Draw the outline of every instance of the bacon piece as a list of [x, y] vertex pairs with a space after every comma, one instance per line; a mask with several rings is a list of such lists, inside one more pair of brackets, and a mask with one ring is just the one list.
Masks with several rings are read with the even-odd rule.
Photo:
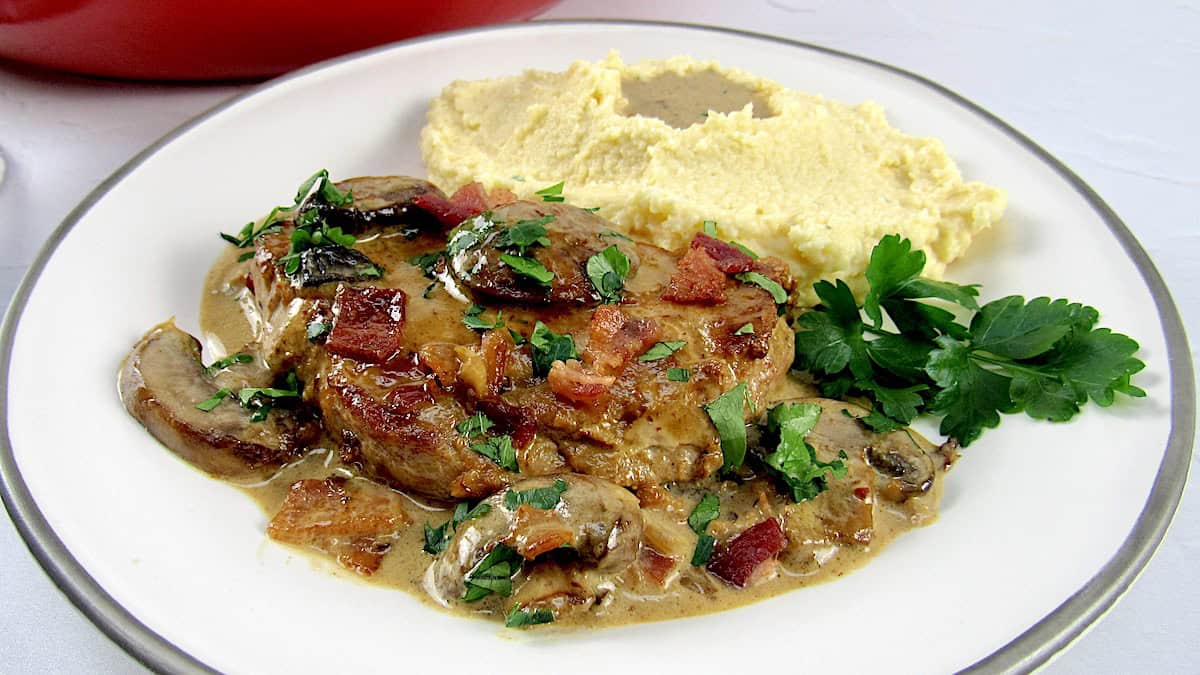
[[707, 569], [716, 576], [732, 585], [743, 588], [748, 585], [763, 564], [773, 559], [786, 547], [787, 541], [777, 519], [768, 519], [747, 529], [728, 543], [714, 551]]
[[697, 232], [690, 244], [690, 249], [701, 249], [713, 260], [716, 267], [726, 274], [734, 274], [754, 270], [755, 259], [733, 245], [710, 236], [702, 232]]
[[325, 346], [330, 353], [364, 362], [385, 363], [398, 357], [403, 349], [402, 338], [405, 320], [406, 294], [399, 289], [342, 286], [338, 289], [333, 306], [334, 321]]
[[332, 477], [322, 480], [311, 479], [299, 480], [292, 484], [281, 508], [268, 525], [267, 532], [271, 538], [286, 543], [311, 547], [335, 556], [339, 563], [364, 575], [369, 575], [378, 569], [383, 556], [391, 546], [388, 540], [410, 523], [398, 494], [383, 486], [369, 481]]
[[515, 448], [520, 449], [528, 447], [535, 437], [537, 430], [537, 424], [532, 412], [526, 407], [517, 406], [499, 398], [478, 401], [477, 406], [497, 424], [497, 428], [512, 437]]
[[433, 216], [446, 227], [454, 227], [490, 208], [516, 201], [516, 197], [511, 191], [501, 188], [493, 190], [490, 194], [477, 181], [459, 187], [448, 200], [430, 192], [419, 194], [413, 197], [412, 203]]
[[763, 257], [753, 262], [752, 271], [758, 272], [778, 283], [789, 293], [795, 288], [795, 281], [791, 274], [791, 270], [787, 263], [775, 257]]
[[726, 300], [727, 277], [716, 265], [712, 258], [702, 248], [690, 248], [679, 261], [666, 289], [660, 297], [664, 300], [684, 304], [694, 303], [699, 304], [719, 304]]
[[615, 375], [620, 373], [628, 363], [651, 347], [660, 337], [659, 325], [652, 319], [631, 319], [619, 309], [611, 305], [602, 305], [595, 310], [590, 321], [589, 338], [583, 356], [595, 372], [602, 375]]
[[510, 530], [513, 534], [509, 543], [525, 560], [532, 560], [540, 555], [561, 547], [573, 547], [575, 543], [574, 533], [566, 524], [562, 516], [555, 510], [539, 509], [523, 503], [516, 510]]
[[509, 356], [515, 345], [510, 333], [505, 329], [493, 329], [485, 332], [478, 347], [456, 347], [455, 351], [461, 364], [458, 373], [458, 378], [471, 386], [478, 398], [493, 398], [499, 394], [504, 383]]
[[644, 574], [661, 586], [665, 585], [670, 574], [674, 571], [676, 562], [675, 558], [664, 555], [649, 546], [643, 545], [639, 554], [639, 565]]
[[616, 377], [600, 375], [586, 371], [580, 362], [573, 359], [566, 362], [555, 361], [552, 366], [547, 378], [550, 389], [560, 396], [572, 402], [585, 404], [594, 403], [607, 393], [608, 389], [615, 381]]

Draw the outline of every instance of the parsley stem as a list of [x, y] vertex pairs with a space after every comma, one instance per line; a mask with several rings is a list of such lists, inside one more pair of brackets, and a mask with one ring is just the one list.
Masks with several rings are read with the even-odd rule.
[[981, 362], [991, 364], [1010, 371], [1023, 373], [1040, 378], [1052, 377], [1046, 373], [1038, 369], [1021, 365], [1010, 360], [987, 356], [978, 352], [971, 352], [969, 355], [970, 358]]

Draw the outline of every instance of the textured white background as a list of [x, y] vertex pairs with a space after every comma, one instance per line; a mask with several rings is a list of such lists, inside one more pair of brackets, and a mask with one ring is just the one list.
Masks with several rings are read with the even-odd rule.
[[[1162, 272], [1193, 336], [1200, 335], [1200, 131], [1200, 3], [1193, 1], [1115, 4], [1102, 2], [906, 3], [775, 0], [706, 1], [568, 0], [544, 15], [552, 18], [585, 17], [660, 19], [720, 25], [778, 35], [860, 54], [923, 74], [991, 110], [1064, 160], [1102, 195], [1135, 233]], [[0, 304], [6, 303], [44, 239], [78, 201], [135, 152], [185, 120], [243, 88], [228, 86], [169, 86], [106, 82], [45, 73], [0, 62], [0, 151], [9, 166], [0, 190]], [[1200, 502], [1186, 494], [1166, 541], [1137, 584], [1106, 618], [1045, 670], [1051, 673], [1135, 672], [1200, 673]], [[66, 601], [35, 564], [10, 523], [0, 524], [0, 673], [131, 673], [143, 670], [111, 643]]]

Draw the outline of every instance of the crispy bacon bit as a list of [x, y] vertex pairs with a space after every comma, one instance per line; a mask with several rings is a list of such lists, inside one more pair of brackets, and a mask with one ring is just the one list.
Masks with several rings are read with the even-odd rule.
[[716, 304], [723, 303], [726, 299], [726, 291], [727, 277], [716, 265], [712, 258], [702, 248], [690, 248], [679, 261], [677, 267], [661, 297], [664, 300], [677, 303]]
[[754, 270], [755, 260], [750, 256], [733, 245], [717, 239], [699, 231], [690, 243], [690, 249], [701, 249], [713, 260], [716, 267], [726, 274], [734, 274]]
[[342, 286], [338, 289], [333, 306], [334, 321], [325, 346], [329, 352], [362, 362], [385, 363], [398, 357], [403, 349], [402, 338], [405, 320], [406, 294], [399, 289]]
[[448, 200], [429, 192], [413, 196], [412, 203], [433, 216], [446, 227], [454, 227], [490, 208], [515, 201], [517, 197], [510, 191], [502, 188], [493, 190], [490, 194], [476, 181], [462, 186]]
[[795, 281], [791, 273], [791, 270], [787, 263], [775, 257], [763, 257], [753, 262], [752, 271], [759, 272], [778, 283], [789, 293], [795, 289]]
[[643, 545], [640, 551], [638, 563], [643, 573], [658, 584], [664, 587], [670, 574], [674, 571], [676, 563], [675, 558], [664, 555], [649, 546]]
[[615, 375], [620, 373], [628, 363], [651, 347], [660, 337], [659, 325], [652, 319], [631, 319], [619, 309], [611, 305], [602, 305], [596, 309], [590, 321], [589, 340], [583, 355], [594, 371], [603, 375]]
[[707, 569], [716, 576], [732, 585], [743, 588], [747, 586], [763, 564], [773, 559], [786, 547], [787, 541], [777, 520], [769, 519], [751, 527], [714, 552]]
[[521, 449], [528, 447], [535, 437], [537, 429], [537, 423], [529, 408], [513, 405], [502, 399], [496, 398], [478, 401], [477, 406], [496, 423], [499, 430], [510, 435], [513, 440], [514, 448]]
[[512, 336], [507, 329], [493, 329], [485, 332], [481, 340], [480, 350], [483, 357], [485, 372], [485, 392], [480, 398], [489, 398], [498, 396], [504, 384], [508, 358], [515, 346]]
[[605, 395], [610, 387], [615, 381], [615, 377], [595, 374], [585, 370], [580, 362], [573, 359], [566, 362], [558, 361], [554, 362], [548, 375], [547, 381], [551, 390], [558, 395], [572, 402], [588, 404], [595, 402]]
[[853, 493], [857, 498], [865, 502], [869, 499], [871, 492], [869, 487], [861, 486], [854, 488]]
[[398, 494], [381, 485], [363, 480], [350, 480], [340, 477], [331, 477], [324, 480], [309, 479], [293, 482], [281, 508], [268, 525], [267, 532], [270, 537], [281, 542], [315, 548], [335, 556], [340, 564], [368, 576], [378, 569], [383, 556], [391, 546], [388, 540], [410, 523]]
[[418, 351], [418, 364], [430, 372], [442, 388], [448, 390], [452, 388], [457, 381], [457, 375], [460, 363], [455, 351], [455, 346], [447, 343], [433, 343], [422, 346]]
[[532, 560], [540, 555], [564, 546], [570, 547], [575, 544], [575, 538], [572, 530], [566, 526], [563, 517], [555, 510], [538, 509], [523, 503], [516, 510], [510, 532], [514, 533], [510, 544], [525, 560]]

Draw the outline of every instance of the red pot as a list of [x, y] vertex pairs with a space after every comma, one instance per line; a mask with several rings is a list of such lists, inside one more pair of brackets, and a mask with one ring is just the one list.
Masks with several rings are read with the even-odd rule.
[[553, 4], [555, 0], [335, 0], [324, 2], [289, 0], [0, 0], [0, 57], [87, 74], [127, 78], [189, 80], [263, 78], [333, 56], [421, 34], [471, 26], [529, 18]]

